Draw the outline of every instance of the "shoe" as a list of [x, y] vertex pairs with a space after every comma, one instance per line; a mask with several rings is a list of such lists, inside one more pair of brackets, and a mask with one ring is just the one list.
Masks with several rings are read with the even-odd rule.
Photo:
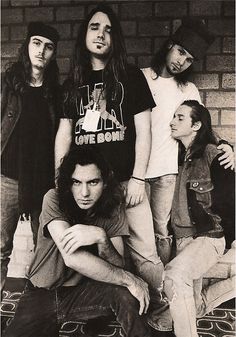
[[161, 332], [169, 331], [173, 331], [173, 323], [171, 315], [169, 309], [167, 309], [164, 311], [156, 313], [155, 311], [152, 312], [147, 319], [147, 323], [154, 329], [158, 331], [163, 331]]

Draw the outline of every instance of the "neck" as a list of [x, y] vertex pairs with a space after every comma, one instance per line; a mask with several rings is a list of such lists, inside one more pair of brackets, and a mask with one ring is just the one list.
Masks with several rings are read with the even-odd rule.
[[184, 146], [186, 150], [191, 146], [195, 138], [195, 135], [190, 135], [188, 136], [187, 136], [181, 139], [180, 140]]
[[95, 70], [103, 70], [105, 67], [107, 63], [107, 60], [101, 59], [95, 58], [97, 57], [92, 56], [91, 59], [92, 69]]
[[161, 72], [160, 76], [164, 78], [171, 78], [174, 76], [170, 74], [167, 69], [166, 65], [164, 65], [161, 71]]
[[31, 76], [31, 80], [30, 85], [33, 86], [38, 87], [42, 85], [43, 81], [43, 74], [44, 74], [42, 70], [37, 68], [33, 68], [32, 71]]

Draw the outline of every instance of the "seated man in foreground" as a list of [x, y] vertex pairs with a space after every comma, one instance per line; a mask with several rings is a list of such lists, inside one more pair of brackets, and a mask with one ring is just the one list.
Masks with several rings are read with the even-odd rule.
[[128, 235], [128, 229], [123, 201], [122, 192], [114, 180], [113, 175], [104, 159], [95, 149], [86, 147], [71, 151], [65, 158], [60, 168], [57, 189], [52, 189], [45, 195], [41, 214], [37, 248], [29, 271], [27, 283], [23, 294], [21, 298], [13, 321], [7, 329], [4, 336], [45, 337], [51, 337], [58, 336], [61, 324], [68, 319], [89, 319], [115, 313], [117, 320], [121, 325], [126, 336], [133, 337], [149, 337], [150, 333], [142, 314], [146, 313], [149, 303], [148, 286], [144, 281], [123, 269], [124, 261], [123, 256], [124, 250], [122, 236]]

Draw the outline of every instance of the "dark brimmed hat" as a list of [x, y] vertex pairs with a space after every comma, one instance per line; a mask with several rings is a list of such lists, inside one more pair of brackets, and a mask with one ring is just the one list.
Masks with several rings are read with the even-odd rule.
[[182, 24], [171, 37], [171, 40], [177, 44], [182, 46], [185, 49], [193, 56], [197, 59], [202, 59], [205, 54], [207, 49], [213, 42], [215, 38], [214, 38], [213, 34], [208, 31], [205, 23], [201, 20], [195, 17], [190, 17], [182, 19]]
[[36, 36], [41, 36], [50, 39], [56, 46], [59, 39], [59, 35], [56, 29], [51, 26], [45, 24], [41, 22], [30, 22], [28, 26], [28, 32], [27, 37]]

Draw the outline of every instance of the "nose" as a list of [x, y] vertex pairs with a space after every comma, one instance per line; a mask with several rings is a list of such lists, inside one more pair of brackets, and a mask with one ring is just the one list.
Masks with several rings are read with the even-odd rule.
[[174, 118], [173, 118], [170, 123], [170, 126], [173, 126], [174, 124]]
[[102, 28], [101, 27], [98, 31], [98, 38], [103, 39], [104, 39], [104, 29]]
[[83, 184], [82, 186], [81, 193], [83, 197], [85, 197], [89, 196], [89, 188], [87, 184]]
[[41, 45], [39, 51], [40, 54], [43, 55], [45, 54], [45, 46], [43, 45]]
[[181, 55], [178, 60], [179, 65], [182, 66], [183, 66], [186, 60], [186, 56], [185, 55]]

